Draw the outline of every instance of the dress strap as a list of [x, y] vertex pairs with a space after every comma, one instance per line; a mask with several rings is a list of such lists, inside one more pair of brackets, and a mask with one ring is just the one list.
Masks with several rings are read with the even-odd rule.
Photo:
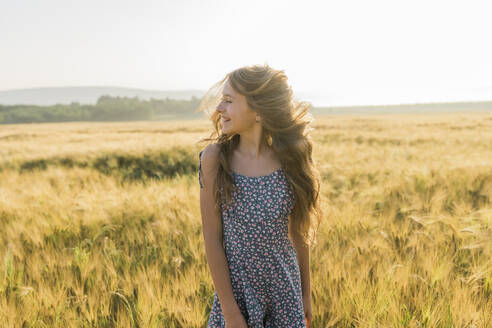
[[200, 151], [199, 156], [199, 180], [200, 188], [203, 188], [203, 185], [201, 179], [201, 155], [203, 151], [204, 150]]

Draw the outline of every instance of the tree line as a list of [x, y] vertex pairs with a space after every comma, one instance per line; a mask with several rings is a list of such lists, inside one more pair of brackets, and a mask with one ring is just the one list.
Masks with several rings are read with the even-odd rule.
[[123, 97], [103, 95], [99, 97], [95, 105], [73, 102], [70, 104], [58, 104], [49, 106], [29, 105], [0, 105], [0, 124], [23, 123], [58, 122], [79, 121], [121, 121], [144, 120], [154, 120], [169, 118], [181, 118], [197, 116], [196, 110], [199, 104], [200, 99], [194, 96], [188, 100], [170, 99], [172, 98], [143, 100], [136, 97]]

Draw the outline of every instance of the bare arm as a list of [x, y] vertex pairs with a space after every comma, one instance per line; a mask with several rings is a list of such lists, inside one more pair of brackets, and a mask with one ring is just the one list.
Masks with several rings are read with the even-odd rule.
[[[293, 230], [289, 225], [289, 232], [293, 245], [296, 250], [299, 266], [301, 278], [301, 283], [302, 293], [303, 299], [308, 299], [309, 301], [311, 297], [310, 274], [310, 264], [309, 247], [305, 244], [300, 235], [296, 234]], [[290, 217], [289, 218], [289, 223], [291, 222]]]
[[211, 144], [204, 149], [201, 155], [201, 179], [202, 185], [200, 189], [200, 203], [204, 241], [205, 249], [208, 263], [212, 277], [221, 305], [224, 316], [228, 317], [240, 313], [240, 311], [233, 293], [228, 264], [223, 246], [223, 236], [221, 214], [219, 210], [215, 208], [215, 196], [213, 191], [218, 163], [217, 159], [218, 149], [216, 145]]

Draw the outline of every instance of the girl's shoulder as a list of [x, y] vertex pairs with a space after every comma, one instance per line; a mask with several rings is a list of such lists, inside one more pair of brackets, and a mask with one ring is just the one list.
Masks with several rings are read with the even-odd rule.
[[199, 156], [199, 177], [200, 187], [203, 188], [203, 174], [210, 174], [210, 172], [214, 172], [217, 167], [218, 163], [218, 159], [219, 149], [218, 145], [216, 143], [207, 145], [204, 149], [200, 151]]
[[214, 143], [207, 145], [205, 148], [200, 151], [199, 155], [200, 159], [208, 160], [208, 161], [219, 158], [218, 157], [219, 151], [219, 146], [217, 143]]

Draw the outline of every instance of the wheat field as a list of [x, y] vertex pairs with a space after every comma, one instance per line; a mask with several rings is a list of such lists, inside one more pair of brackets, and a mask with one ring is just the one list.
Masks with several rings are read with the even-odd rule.
[[[30, 124], [0, 125], [0, 327], [205, 327], [213, 298], [214, 288], [205, 257], [199, 204], [198, 153], [205, 146], [196, 142], [209, 134], [209, 123], [203, 120], [191, 121], [157, 122]], [[311, 252], [311, 279], [314, 316], [313, 327], [492, 327], [492, 112], [468, 113], [316, 116], [313, 126], [314, 156], [322, 177], [321, 201], [324, 214], [317, 241]]]

